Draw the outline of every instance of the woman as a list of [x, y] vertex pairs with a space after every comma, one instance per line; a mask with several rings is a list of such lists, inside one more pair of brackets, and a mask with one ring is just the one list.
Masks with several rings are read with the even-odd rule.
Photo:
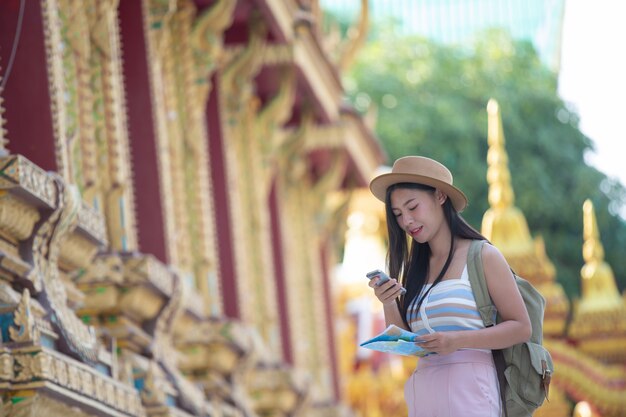
[[[432, 353], [418, 360], [417, 368], [405, 385], [405, 395], [410, 417], [500, 417], [501, 409], [498, 382], [491, 349], [501, 349], [529, 340], [531, 333], [531, 324], [526, 308], [505, 258], [493, 245], [483, 244], [482, 260], [489, 293], [503, 321], [495, 326], [486, 329], [477, 311], [467, 272], [467, 256], [471, 240], [486, 239], [458, 214], [467, 206], [467, 199], [463, 192], [454, 186], [451, 171], [435, 160], [418, 156], [409, 156], [396, 160], [391, 172], [374, 178], [370, 184], [371, 191], [377, 198], [385, 203], [389, 244], [387, 259], [390, 277], [400, 277], [400, 283], [394, 278], [376, 287], [377, 278], [372, 279], [369, 284], [383, 305], [387, 325], [393, 324], [419, 334], [419, 346]], [[406, 294], [401, 296], [402, 287], [406, 288]]]

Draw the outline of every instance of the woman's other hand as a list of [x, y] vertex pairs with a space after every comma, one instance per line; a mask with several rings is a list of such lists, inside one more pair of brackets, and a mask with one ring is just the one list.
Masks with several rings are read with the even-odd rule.
[[445, 332], [436, 332], [420, 336], [416, 339], [415, 343], [422, 348], [430, 352], [445, 355], [457, 351], [459, 347], [456, 342], [457, 338], [456, 336], [458, 332], [452, 331], [447, 331]]

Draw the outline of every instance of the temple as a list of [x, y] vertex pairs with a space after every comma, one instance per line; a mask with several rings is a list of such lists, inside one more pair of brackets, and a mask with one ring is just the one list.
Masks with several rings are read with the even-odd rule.
[[[405, 414], [402, 385], [417, 360], [365, 352], [356, 346], [385, 324], [363, 276], [366, 271], [384, 266], [386, 232], [383, 208], [371, 195], [366, 185], [388, 159], [373, 132], [372, 119], [345, 103], [342, 77], [367, 35], [368, 0], [362, 0], [360, 13], [345, 40], [323, 32], [318, 0], [9, 0], [0, 2], [0, 417], [379, 417]], [[548, 300], [543, 334], [556, 366], [550, 398], [536, 416], [614, 417], [626, 415], [626, 298], [617, 288], [611, 267], [605, 261], [592, 202], [583, 203], [581, 299], [568, 301], [540, 236], [533, 237], [522, 211], [516, 207], [498, 104], [488, 103], [488, 159], [489, 209], [483, 216], [482, 232], [499, 247], [518, 274], [530, 280]]]
[[[350, 415], [341, 382], [334, 323], [332, 276], [343, 242], [336, 229], [346, 221], [349, 191], [362, 186], [386, 158], [369, 122], [345, 103], [340, 70], [351, 58], [363, 35], [332, 45], [322, 36], [318, 2], [305, 0], [189, 0], [19, 1], [0, 2], [0, 353], [0, 416], [39, 416], [175, 416], [179, 417], [330, 416]], [[367, 16], [367, 6], [353, 31], [360, 32]]]

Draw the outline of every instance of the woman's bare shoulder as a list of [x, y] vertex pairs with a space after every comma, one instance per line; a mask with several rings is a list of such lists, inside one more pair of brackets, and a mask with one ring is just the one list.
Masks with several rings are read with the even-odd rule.
[[482, 260], [483, 264], [486, 274], [488, 274], [489, 270], [504, 271], [510, 271], [508, 263], [506, 259], [500, 250], [495, 246], [488, 242], [483, 245], [482, 250]]

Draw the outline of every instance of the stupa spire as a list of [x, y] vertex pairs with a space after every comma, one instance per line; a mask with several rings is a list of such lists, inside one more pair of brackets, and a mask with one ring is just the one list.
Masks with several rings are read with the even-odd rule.
[[489, 148], [487, 156], [488, 167], [487, 176], [487, 180], [489, 184], [489, 202], [492, 208], [507, 208], [513, 206], [514, 200], [514, 193], [511, 184], [511, 177], [508, 165], [508, 156], [505, 147], [505, 139], [499, 106], [496, 100], [490, 99], [487, 106], [488, 120], [488, 142]]
[[604, 250], [601, 241], [594, 208], [592, 202], [588, 198], [583, 205], [583, 256], [585, 263], [581, 270], [582, 286], [582, 297], [580, 308], [584, 310], [589, 309], [603, 309], [622, 304], [622, 300], [619, 294], [612, 269], [604, 260]]
[[515, 271], [536, 285], [546, 300], [546, 311], [544, 315], [544, 335], [562, 334], [569, 309], [569, 302], [560, 284], [555, 281], [556, 270], [546, 253], [542, 237], [532, 239], [524, 213], [514, 205], [514, 195], [508, 163], [502, 119], [497, 101], [492, 99], [487, 104], [488, 120], [488, 141], [489, 147], [487, 157], [488, 166], [487, 179], [489, 186], [488, 199], [491, 207], [483, 215], [482, 232], [495, 246], [499, 248]]
[[569, 328], [569, 337], [576, 341], [579, 349], [583, 352], [603, 361], [623, 363], [626, 357], [626, 303], [619, 294], [612, 269], [604, 259], [604, 250], [602, 245], [594, 208], [591, 200], [586, 200], [583, 205], [583, 256], [585, 263], [581, 270], [581, 297], [575, 305], [574, 312]]
[[508, 165], [508, 157], [505, 147], [505, 140], [499, 106], [496, 100], [490, 99], [487, 106], [488, 118], [488, 141], [489, 147], [487, 155], [488, 168], [487, 173], [487, 181], [489, 185], [488, 199], [490, 206], [483, 218], [482, 229], [484, 235], [504, 252], [513, 254], [534, 252], [533, 244], [524, 215], [514, 204], [514, 194], [511, 182], [511, 176]]

